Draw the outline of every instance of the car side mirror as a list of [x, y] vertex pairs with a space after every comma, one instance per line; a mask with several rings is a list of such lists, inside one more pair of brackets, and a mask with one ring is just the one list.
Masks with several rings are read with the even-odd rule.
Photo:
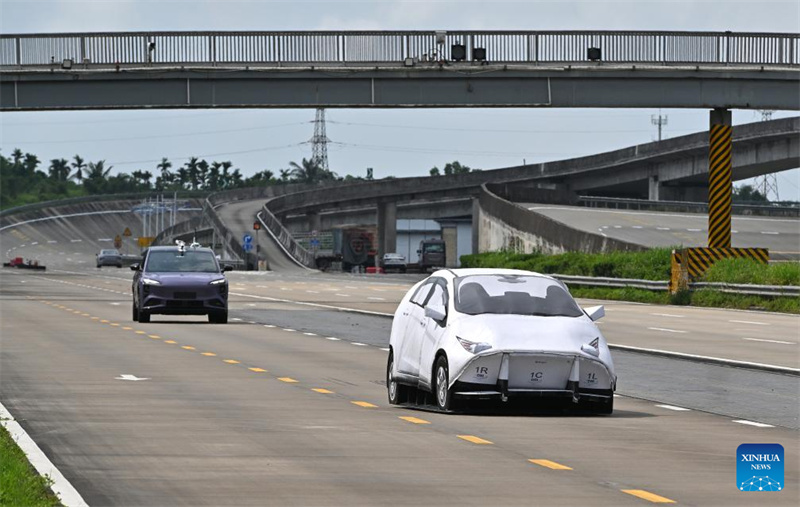
[[418, 255], [422, 253], [422, 250], [418, 249], [416, 252]]
[[137, 271], [140, 269], [140, 265], [137, 263], [135, 263], [130, 265], [130, 269], [133, 271]]
[[428, 305], [425, 309], [425, 317], [429, 317], [438, 322], [440, 322], [446, 319], [446, 314], [439, 308], [432, 307]]
[[593, 321], [597, 321], [605, 316], [605, 311], [603, 305], [598, 305], [600, 306], [589, 307], [584, 310], [588, 317]]
[[231, 271], [233, 270], [233, 266], [231, 265], [224, 265], [222, 271], [225, 272]]

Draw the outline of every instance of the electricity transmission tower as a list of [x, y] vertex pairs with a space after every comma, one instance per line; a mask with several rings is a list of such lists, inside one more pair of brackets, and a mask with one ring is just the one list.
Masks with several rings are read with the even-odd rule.
[[310, 141], [312, 145], [312, 160], [317, 166], [325, 171], [328, 171], [327, 143], [330, 141], [326, 135], [325, 108], [317, 108], [314, 124], [314, 135]]
[[[777, 178], [776, 173], [771, 173], [760, 176], [756, 178], [755, 186], [757, 190], [769, 200], [779, 201]], [[760, 110], [761, 118], [762, 121], [769, 121], [772, 119], [773, 111], [769, 110]], [[774, 199], [770, 199], [770, 194], [774, 195]]]

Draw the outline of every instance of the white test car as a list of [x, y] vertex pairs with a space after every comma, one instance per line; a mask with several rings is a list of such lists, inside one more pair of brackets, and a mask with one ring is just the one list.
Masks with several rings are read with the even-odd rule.
[[416, 390], [433, 393], [439, 409], [449, 412], [455, 398], [464, 399], [507, 398], [519, 396], [552, 396], [570, 399], [583, 409], [602, 414], [612, 414], [616, 377], [612, 359], [605, 339], [594, 322], [605, 315], [602, 305], [581, 310], [563, 283], [551, 277], [528, 271], [501, 269], [448, 269], [437, 271], [413, 287], [401, 301], [393, 319], [386, 379], [390, 404], [405, 403]]

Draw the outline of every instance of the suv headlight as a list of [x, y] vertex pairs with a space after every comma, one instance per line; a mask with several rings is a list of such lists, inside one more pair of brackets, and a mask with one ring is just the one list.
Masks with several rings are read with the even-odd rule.
[[224, 278], [220, 279], [214, 280], [208, 283], [211, 285], [218, 285], [226, 283], [228, 281]]
[[476, 354], [481, 352], [492, 348], [492, 345], [484, 342], [472, 342], [468, 340], [463, 339], [459, 337], [456, 337], [458, 341], [465, 350], [471, 353]]
[[142, 278], [142, 283], [146, 285], [162, 285], [160, 284], [162, 283], [157, 280], [149, 278]]

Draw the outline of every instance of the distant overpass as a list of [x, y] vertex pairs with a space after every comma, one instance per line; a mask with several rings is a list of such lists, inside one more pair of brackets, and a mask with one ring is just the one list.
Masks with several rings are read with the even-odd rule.
[[719, 108], [800, 110], [800, 34], [785, 33], [571, 31], [352, 31], [344, 32], [158, 32], [9, 34], [0, 36], [0, 111], [87, 109], [192, 108], [523, 107], [612, 107]]

